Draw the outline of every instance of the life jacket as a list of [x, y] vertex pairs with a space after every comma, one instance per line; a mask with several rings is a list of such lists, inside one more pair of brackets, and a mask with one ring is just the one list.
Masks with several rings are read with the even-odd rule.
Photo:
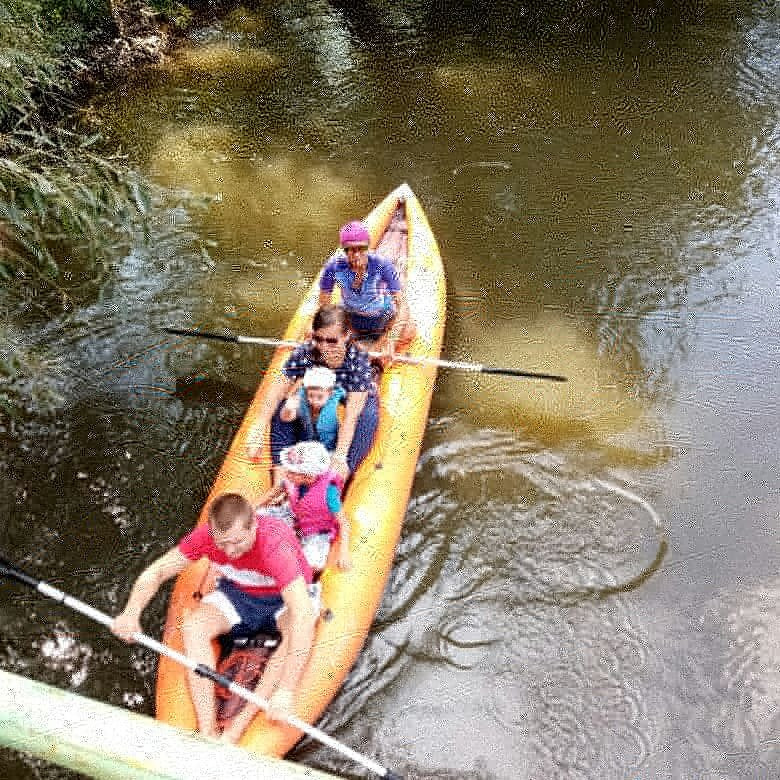
[[[219, 661], [217, 669], [218, 673], [249, 690], [254, 690], [259, 681], [272, 654], [279, 642], [269, 648], [262, 644], [252, 644], [245, 647], [234, 649], [225, 657]], [[228, 726], [230, 722], [246, 705], [246, 699], [219, 685], [215, 687], [218, 726], [223, 730]]]
[[329, 471], [318, 477], [301, 497], [299, 487], [285, 479], [284, 484], [295, 519], [295, 528], [303, 537], [318, 533], [328, 533], [332, 541], [338, 534], [338, 522], [327, 506], [327, 489], [330, 484], [335, 484], [341, 492], [344, 486], [344, 480], [338, 473]]
[[339, 422], [338, 410], [340, 401], [344, 398], [345, 394], [344, 390], [337, 386], [320, 411], [316, 424], [312, 422], [311, 408], [306, 397], [305, 387], [300, 388], [299, 392], [301, 400], [299, 408], [299, 417], [308, 436], [322, 443], [327, 450], [331, 451], [335, 448], [338, 436]]

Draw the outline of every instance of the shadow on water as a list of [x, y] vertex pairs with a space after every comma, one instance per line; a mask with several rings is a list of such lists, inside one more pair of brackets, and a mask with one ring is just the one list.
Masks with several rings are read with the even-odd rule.
[[254, 392], [225, 381], [200, 374], [183, 377], [177, 377], [175, 387], [172, 396], [186, 405], [229, 405], [246, 409], [254, 396]]
[[617, 35], [624, 39], [626, 34], [641, 35], [666, 29], [678, 32], [684, 31], [684, 27], [715, 16], [722, 20], [736, 21], [740, 14], [739, 4], [724, 2], [715, 3], [702, 0], [679, 2], [672, 0], [636, 0], [628, 5], [620, 0], [565, 2], [495, 2], [486, 5], [475, 0], [470, 0], [453, 5], [436, 0], [417, 0], [389, 3], [378, 0], [361, 3], [350, 3], [343, 0], [332, 0], [331, 6], [338, 9], [348, 21], [350, 31], [369, 47], [379, 49], [396, 41], [399, 27], [415, 30], [433, 40], [468, 37], [483, 45], [494, 48], [498, 45], [522, 41], [533, 44], [542, 41], [575, 42], [579, 38], [590, 40]]

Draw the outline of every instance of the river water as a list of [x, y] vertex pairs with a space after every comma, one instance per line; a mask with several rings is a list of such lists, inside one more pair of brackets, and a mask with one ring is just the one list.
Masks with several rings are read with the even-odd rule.
[[[457, 5], [457, 10], [411, 0], [354, 4], [312, 2], [260, 3], [197, 31], [166, 65], [134, 78], [90, 107], [85, 118], [166, 194], [152, 210], [149, 238], [114, 260], [114, 277], [101, 295], [27, 337], [42, 361], [40, 384], [57, 405], [54, 417], [32, 407], [2, 434], [3, 549], [61, 587], [111, 613], [122, 606], [133, 577], [193, 524], [269, 355], [247, 348], [171, 339], [161, 330], [168, 325], [278, 336], [334, 243], [338, 225], [367, 211], [403, 180], [419, 195], [441, 247], [449, 282], [445, 357], [566, 374], [566, 385], [441, 372], [394, 571], [373, 632], [349, 681], [320, 724], [338, 738], [412, 778], [768, 778], [780, 775], [780, 662], [778, 546], [778, 240], [780, 180], [780, 33], [773, 3], [701, 3], [686, 12], [645, 6], [633, 16], [593, 8]], [[147, 714], [153, 711], [154, 657], [124, 646], [86, 620], [3, 585], [1, 663], [13, 671]], [[67, 772], [3, 750], [0, 777], [72, 778]], [[302, 745], [292, 758], [353, 778], [357, 768], [316, 745]], [[147, 630], [160, 633], [164, 598], [146, 611]]]

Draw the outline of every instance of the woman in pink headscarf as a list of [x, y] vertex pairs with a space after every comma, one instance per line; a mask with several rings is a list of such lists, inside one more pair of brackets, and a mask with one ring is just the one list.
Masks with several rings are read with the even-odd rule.
[[364, 344], [373, 342], [373, 346], [387, 351], [389, 355], [406, 349], [414, 338], [416, 330], [411, 318], [399, 275], [392, 262], [369, 250], [370, 235], [365, 223], [354, 221], [342, 226], [339, 235], [341, 250], [335, 253], [326, 263], [320, 279], [320, 306], [329, 304], [335, 287], [340, 289], [342, 305], [349, 315], [351, 328], [355, 338]]

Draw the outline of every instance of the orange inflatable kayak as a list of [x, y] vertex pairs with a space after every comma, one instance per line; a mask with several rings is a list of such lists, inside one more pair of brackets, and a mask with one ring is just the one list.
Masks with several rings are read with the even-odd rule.
[[[322, 596], [328, 619], [319, 619], [313, 651], [300, 685], [296, 715], [310, 724], [317, 720], [340, 689], [361, 650], [374, 619], [392, 564], [414, 477], [435, 380], [436, 366], [423, 363], [395, 363], [384, 370], [380, 383], [380, 422], [372, 449], [355, 474], [345, 496], [344, 507], [350, 521], [352, 568], [344, 573], [331, 565], [321, 574]], [[371, 246], [396, 263], [406, 280], [405, 293], [418, 333], [408, 352], [411, 358], [439, 358], [445, 319], [445, 279], [438, 246], [418, 199], [405, 183], [389, 194], [365, 219], [372, 236]], [[260, 408], [260, 402], [289, 354], [289, 348], [279, 348], [276, 352], [224, 460], [208, 499], [227, 491], [241, 493], [254, 503], [270, 485], [270, 453], [267, 434], [261, 463], [250, 461], [246, 454], [247, 437]], [[163, 656], [159, 663], [156, 693], [156, 718], [182, 728], [196, 730], [195, 712], [189, 695], [185, 669]], [[197, 597], [206, 580], [207, 562], [203, 560], [188, 567], [177, 579], [170, 599], [163, 641], [178, 651], [184, 651], [179, 625], [183, 615], [197, 607]], [[296, 744], [302, 733], [288, 725], [271, 722], [259, 711], [239, 743], [251, 752], [282, 757]], [[289, 324], [283, 339], [301, 342], [317, 307], [319, 290], [316, 280]], [[197, 522], [206, 522], [205, 509]]]

